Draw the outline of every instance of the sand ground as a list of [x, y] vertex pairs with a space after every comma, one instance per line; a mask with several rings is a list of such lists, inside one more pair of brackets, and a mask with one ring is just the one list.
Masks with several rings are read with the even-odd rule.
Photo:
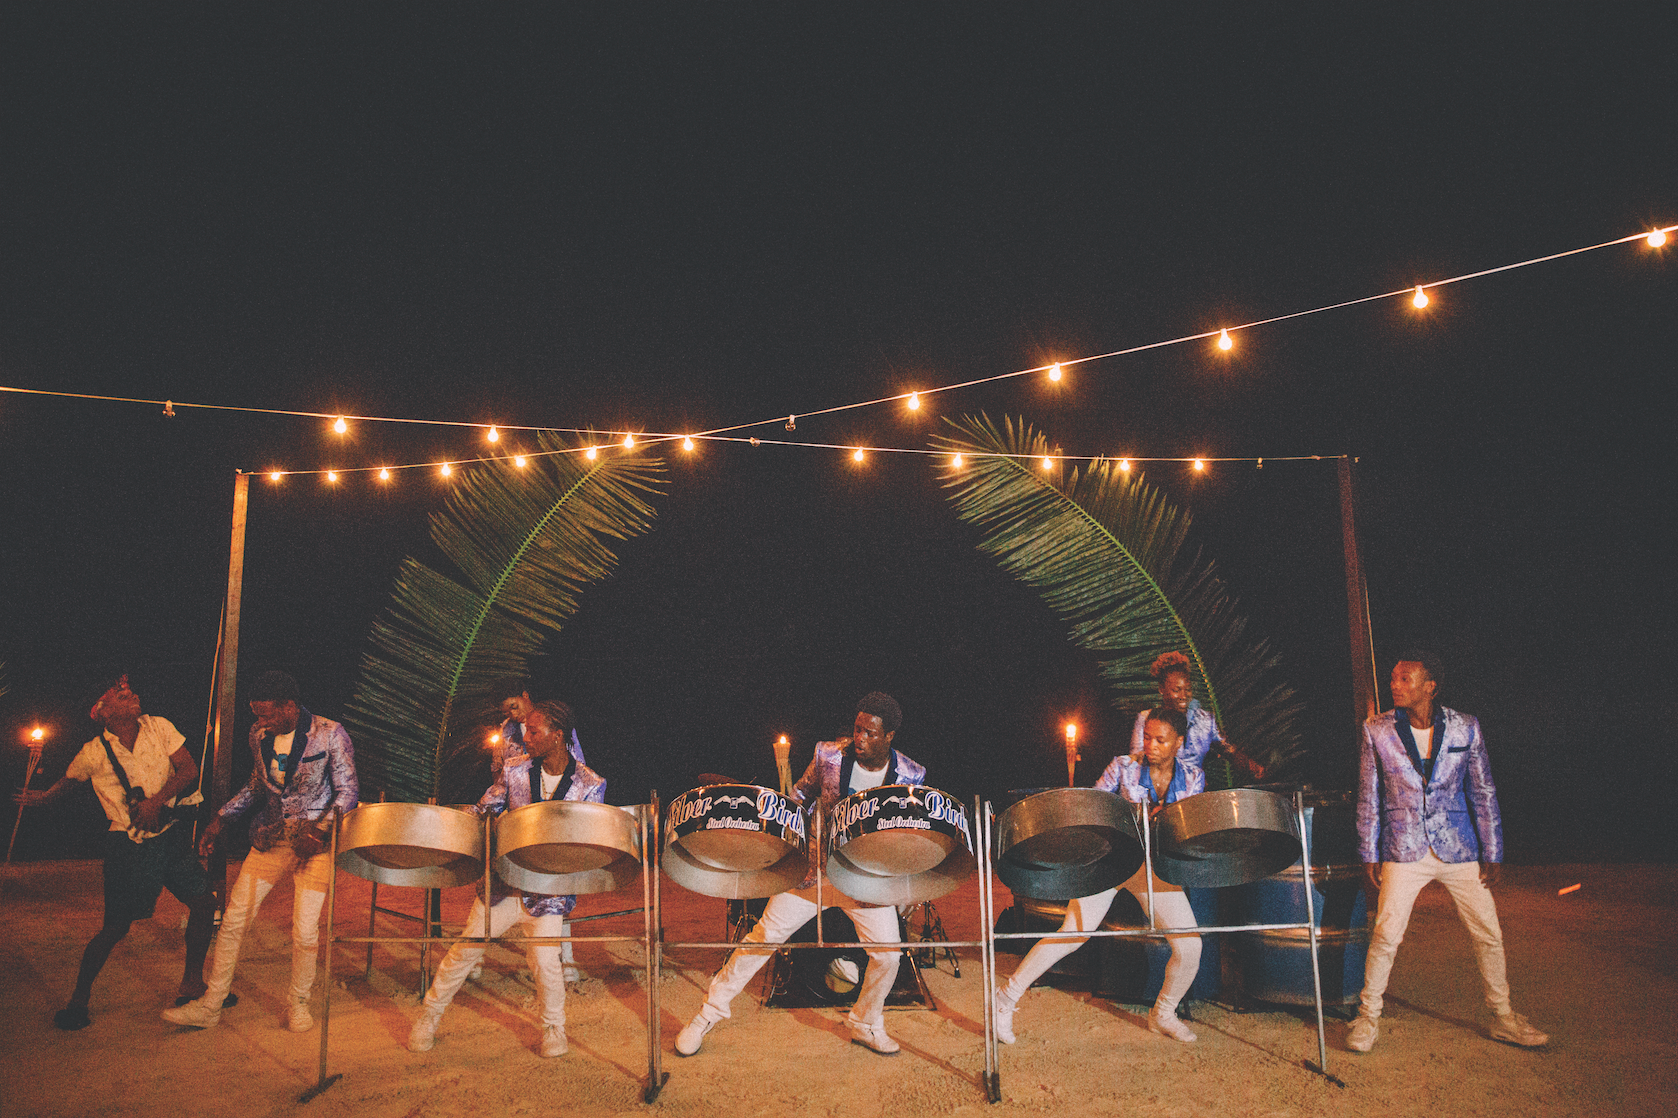
[[[99, 922], [99, 870], [95, 862], [45, 862], [10, 868], [4, 877], [0, 1115], [347, 1115], [399, 1118], [465, 1114], [625, 1114], [998, 1115], [1021, 1113], [1180, 1115], [1667, 1115], [1678, 1112], [1678, 1064], [1671, 1007], [1678, 1002], [1678, 866], [1512, 866], [1498, 894], [1517, 1006], [1555, 1038], [1545, 1051], [1522, 1051], [1490, 1041], [1468, 942], [1441, 888], [1424, 891], [1393, 976], [1381, 1040], [1367, 1056], [1346, 1052], [1344, 1021], [1329, 1022], [1329, 1079], [1314, 1073], [1317, 1035], [1306, 1012], [1237, 1012], [1202, 1002], [1191, 1008], [1199, 1043], [1184, 1046], [1146, 1032], [1143, 1007], [1110, 1003], [1074, 987], [1034, 990], [1015, 1019], [1020, 1043], [1001, 1047], [1001, 1104], [985, 1102], [978, 950], [964, 950], [959, 980], [947, 963], [926, 975], [938, 1008], [892, 1011], [887, 1021], [904, 1052], [886, 1059], [848, 1043], [840, 1011], [762, 1009], [754, 985], [690, 1060], [672, 1054], [673, 1035], [696, 1009], [719, 952], [671, 947], [663, 987], [663, 1065], [670, 1078], [652, 1107], [640, 1101], [648, 1066], [644, 959], [640, 943], [578, 944], [578, 961], [591, 976], [568, 998], [569, 1055], [553, 1061], [537, 1057], [532, 988], [521, 952], [492, 947], [482, 979], [467, 984], [444, 1020], [434, 1051], [416, 1056], [402, 1046], [417, 1005], [418, 950], [408, 945], [379, 946], [369, 978], [364, 947], [340, 944], [335, 956], [328, 1070], [344, 1078], [304, 1106], [297, 1096], [318, 1080], [321, 1032], [288, 1033], [281, 1014], [289, 960], [289, 887], [275, 890], [247, 941], [234, 989], [244, 998], [212, 1031], [181, 1030], [157, 1019], [179, 980], [184, 909], [166, 895], [153, 919], [136, 925], [95, 988], [90, 1029], [62, 1034], [49, 1021], [70, 990], [81, 948]], [[719, 939], [724, 904], [665, 883], [667, 941]], [[368, 886], [341, 874], [336, 923], [342, 936], [366, 933]], [[977, 938], [975, 883], [938, 904], [952, 938]], [[582, 898], [579, 915], [638, 906], [640, 889]], [[620, 917], [579, 926], [578, 933], [639, 935], [640, 917]], [[446, 892], [445, 919], [463, 920], [471, 889]], [[417, 891], [385, 889], [380, 904], [417, 910]], [[383, 934], [410, 934], [401, 922], [381, 917]]]

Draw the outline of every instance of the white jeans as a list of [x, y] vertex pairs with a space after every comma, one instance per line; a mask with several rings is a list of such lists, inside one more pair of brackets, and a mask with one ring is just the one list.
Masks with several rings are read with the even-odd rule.
[[[538, 1004], [542, 1026], [564, 1027], [566, 994], [560, 945], [528, 945], [527, 956], [536, 985]], [[448, 1006], [472, 970], [481, 960], [485, 952], [484, 944], [459, 941], [452, 946], [440, 964], [425, 1000], [426, 1009], [440, 1015]], [[497, 938], [522, 925], [526, 935], [533, 937], [557, 937], [565, 935], [565, 916], [533, 916], [525, 910], [520, 896], [499, 898], [489, 909], [489, 935]], [[461, 934], [476, 936], [484, 934], [484, 901], [476, 899]]]
[[[774, 953], [771, 948], [742, 947], [736, 949], [711, 981], [701, 1015], [713, 1022], [730, 1016], [730, 1004]], [[758, 945], [783, 943], [818, 912], [813, 889], [780, 893], [770, 899], [761, 918], [741, 942]], [[883, 1008], [900, 967], [901, 949], [893, 948], [867, 951], [869, 962], [850, 1018], [875, 1027], [883, 1027]], [[854, 922], [860, 942], [897, 942], [900, 938], [897, 910], [893, 907], [865, 906], [825, 886], [822, 896], [828, 907], [842, 907]]]
[[1495, 1015], [1507, 1015], [1511, 1009], [1501, 932], [1492, 895], [1481, 882], [1479, 862], [1444, 863], [1430, 851], [1414, 863], [1382, 862], [1378, 909], [1366, 959], [1366, 978], [1361, 997], [1361, 1015], [1377, 1019], [1382, 1011], [1383, 997], [1398, 946], [1402, 941], [1416, 896], [1429, 881], [1439, 881], [1449, 892], [1472, 941], [1485, 988], [1486, 1002]]
[[[1155, 1007], [1162, 1013], [1172, 1013], [1191, 987], [1199, 969], [1202, 948], [1199, 935], [1168, 935], [1171, 952]], [[1042, 938], [1026, 955], [1001, 991], [1010, 1001], [1018, 1002], [1035, 981], [1055, 964], [1088, 941], [1086, 937]], [[1197, 923], [1184, 891], [1154, 877], [1154, 927], [1191, 927]], [[1096, 931], [1116, 896], [1117, 888], [1070, 901], [1060, 932]], [[1147, 910], [1145, 871], [1140, 870], [1124, 885]]]
[[228, 899], [216, 943], [203, 1003], [219, 1008], [229, 992], [244, 936], [266, 896], [287, 872], [293, 875], [294, 895], [292, 939], [292, 975], [289, 997], [296, 1002], [307, 1002], [316, 976], [320, 916], [331, 880], [332, 863], [330, 854], [324, 852], [303, 861], [289, 845], [282, 844], [266, 852], [251, 850]]

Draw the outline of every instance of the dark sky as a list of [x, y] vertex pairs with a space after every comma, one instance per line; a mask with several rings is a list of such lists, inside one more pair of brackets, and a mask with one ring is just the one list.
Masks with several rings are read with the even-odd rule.
[[[1673, 20], [1667, 12], [1235, 9], [1140, 17], [1111, 6], [939, 6], [887, 13], [770, 5], [619, 8], [13, 4], [0, 17], [0, 384], [72, 392], [427, 419], [646, 430], [716, 427], [980, 377], [1336, 302], [1610, 239], [1678, 219]], [[1228, 358], [1200, 343], [1077, 367], [1057, 389], [1036, 377], [930, 399], [918, 417], [885, 407], [799, 421], [797, 438], [921, 447], [945, 414], [1023, 415], [1070, 453], [1358, 456], [1363, 538], [1382, 679], [1401, 645], [1433, 644], [1448, 660], [1446, 700], [1483, 718], [1516, 861], [1678, 855], [1665, 807], [1674, 766], [1671, 398], [1678, 261], [1636, 243], [1444, 288], [1424, 316], [1396, 299], [1245, 332]], [[768, 782], [776, 732], [808, 746], [847, 724], [855, 695], [882, 686], [905, 701], [900, 747], [929, 764], [931, 782], [963, 794], [1055, 781], [1057, 724], [1080, 717], [1091, 778], [1122, 736], [1093, 671], [1045, 607], [976, 552], [921, 458], [875, 459], [861, 471], [833, 452], [719, 445], [671, 466], [655, 532], [622, 547], [619, 575], [590, 592], [539, 673], [579, 710], [585, 742], [619, 803], [684, 790], [705, 769]], [[470, 457], [476, 444], [458, 429], [359, 425], [342, 441], [314, 421], [0, 394], [0, 652], [12, 690], [0, 703], [6, 773], [21, 768], [20, 728], [39, 718], [58, 728], [49, 777], [88, 734], [77, 685], [91, 661], [133, 656], [148, 706], [201, 737], [225, 570], [233, 471]], [[1196, 532], [1302, 695], [1314, 776], [1344, 784], [1355, 758], [1334, 466], [1270, 461], [1191, 477], [1174, 465], [1148, 474], [1196, 514]], [[365, 483], [253, 485], [241, 672], [288, 667], [321, 713], [342, 714], [368, 626], [444, 489], [417, 473], [386, 493]], [[19, 840], [32, 857], [75, 846], [90, 797]]]

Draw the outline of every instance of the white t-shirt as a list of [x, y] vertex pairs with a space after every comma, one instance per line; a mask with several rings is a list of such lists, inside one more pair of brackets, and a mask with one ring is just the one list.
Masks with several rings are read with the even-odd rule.
[[[173, 773], [170, 758], [184, 743], [184, 738], [167, 719], [142, 714], [139, 719], [139, 731], [132, 751], [125, 748], [113, 732], [108, 735], [114, 753], [132, 785], [149, 796], [161, 790]], [[112, 768], [100, 739], [96, 737], [84, 745], [68, 766], [65, 776], [80, 781], [91, 781], [96, 795], [110, 822], [110, 830], [127, 832], [136, 843], [153, 834], [132, 828], [125, 794], [121, 782]], [[199, 803], [202, 797], [196, 792], [178, 799], [183, 803]]]
[[540, 771], [541, 793], [543, 801], [551, 800], [563, 778], [564, 774], [550, 774], [543, 767]]
[[1412, 734], [1420, 757], [1425, 760], [1431, 757], [1432, 749], [1433, 729], [1431, 725], [1425, 729], [1412, 728]]
[[889, 771], [890, 767], [889, 762], [876, 771], [871, 772], [867, 770], [859, 763], [853, 763], [849, 784], [849, 791], [854, 792], [882, 786]]

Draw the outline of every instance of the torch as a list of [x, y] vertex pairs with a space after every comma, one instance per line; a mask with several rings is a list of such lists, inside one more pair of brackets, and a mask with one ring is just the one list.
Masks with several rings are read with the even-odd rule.
[[1068, 787], [1075, 787], [1075, 766], [1079, 756], [1077, 745], [1078, 726], [1070, 722], [1064, 726], [1065, 740], [1065, 747], [1068, 777]]
[[790, 795], [792, 786], [792, 780], [790, 772], [790, 743], [788, 737], [783, 734], [778, 737], [773, 746], [779, 781], [779, 791], [783, 796]]
[[[36, 726], [31, 731], [26, 740], [29, 754], [25, 778], [21, 791], [26, 791], [38, 766], [42, 756], [46, 734], [42, 727]], [[10, 865], [21, 820], [23, 805], [19, 804], [6, 855], [6, 863]]]

